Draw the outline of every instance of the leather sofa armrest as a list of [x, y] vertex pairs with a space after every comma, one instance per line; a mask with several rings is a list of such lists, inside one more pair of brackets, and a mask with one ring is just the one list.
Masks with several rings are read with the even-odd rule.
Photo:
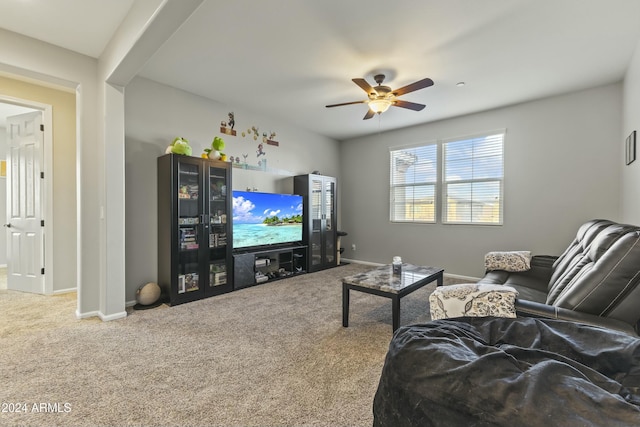
[[546, 268], [551, 269], [553, 265], [558, 258], [558, 256], [546, 255], [534, 255], [531, 259], [531, 263], [532, 267], [535, 265], [540, 267], [542, 268]]
[[558, 258], [557, 256], [543, 255], [536, 255], [531, 258], [529, 274], [534, 277], [538, 278], [548, 284], [553, 272], [553, 265]]
[[529, 317], [536, 317], [571, 321], [579, 323], [621, 331], [634, 336], [639, 335], [632, 326], [624, 322], [614, 319], [589, 314], [527, 300], [516, 300], [516, 312], [518, 316]]

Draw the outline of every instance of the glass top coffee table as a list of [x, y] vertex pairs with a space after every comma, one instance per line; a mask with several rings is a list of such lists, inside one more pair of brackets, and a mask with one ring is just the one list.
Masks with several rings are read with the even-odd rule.
[[343, 326], [348, 327], [350, 295], [350, 290], [355, 290], [392, 299], [392, 319], [393, 331], [395, 332], [399, 326], [400, 318], [400, 299], [405, 296], [430, 283], [437, 280], [437, 286], [442, 286], [444, 269], [435, 267], [416, 266], [411, 264], [402, 264], [402, 274], [393, 274], [391, 265], [385, 265], [369, 271], [346, 277], [342, 279], [343, 287]]

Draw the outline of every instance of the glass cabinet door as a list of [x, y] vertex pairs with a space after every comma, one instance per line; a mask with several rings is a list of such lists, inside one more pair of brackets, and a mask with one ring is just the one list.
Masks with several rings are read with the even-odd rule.
[[227, 285], [227, 244], [228, 240], [227, 231], [227, 224], [229, 212], [227, 212], [227, 198], [229, 190], [226, 178], [226, 170], [212, 166], [208, 166], [208, 201], [209, 223], [207, 229], [208, 233], [208, 257], [207, 261], [208, 269], [208, 287], [213, 288], [219, 286]]
[[201, 290], [201, 284], [199, 270], [199, 249], [201, 237], [199, 233], [199, 227], [202, 210], [200, 200], [201, 189], [200, 184], [201, 171], [198, 164], [178, 162], [178, 178], [177, 182], [178, 188], [178, 260], [178, 295]]
[[303, 241], [306, 248], [306, 264], [309, 271], [314, 271], [335, 266], [337, 259], [337, 238], [336, 234], [337, 220], [337, 180], [332, 177], [313, 174], [294, 176], [294, 192], [304, 196], [304, 205], [303, 220], [305, 225], [303, 231]]
[[324, 206], [325, 210], [324, 214], [325, 218], [325, 234], [324, 239], [326, 247], [325, 248], [325, 263], [333, 263], [337, 257], [336, 246], [336, 236], [333, 231], [335, 228], [335, 209], [334, 205], [335, 195], [335, 182], [331, 181], [326, 181], [324, 187]]
[[324, 226], [323, 221], [323, 196], [322, 198], [323, 183], [321, 179], [312, 179], [310, 184], [309, 205], [310, 203], [309, 210], [311, 217], [311, 234], [309, 237], [309, 244], [310, 264], [313, 266], [318, 266], [323, 264], [322, 248], [323, 230]]

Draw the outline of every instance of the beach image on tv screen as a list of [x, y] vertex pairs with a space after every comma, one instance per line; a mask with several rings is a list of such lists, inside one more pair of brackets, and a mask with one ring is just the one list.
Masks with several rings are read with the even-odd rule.
[[298, 242], [302, 240], [302, 208], [303, 201], [302, 196], [295, 195], [238, 191], [233, 191], [233, 247], [237, 248]]

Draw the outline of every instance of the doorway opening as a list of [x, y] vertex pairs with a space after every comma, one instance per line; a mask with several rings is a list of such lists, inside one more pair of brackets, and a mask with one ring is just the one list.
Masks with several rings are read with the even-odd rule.
[[45, 158], [45, 141], [51, 144], [51, 107], [34, 102], [0, 97], [0, 141], [0, 222], [3, 226], [0, 236], [0, 266], [4, 271], [6, 280], [0, 280], [0, 289], [16, 290], [41, 294], [53, 294], [53, 287], [49, 276], [47, 281], [45, 262], [47, 252], [45, 244], [45, 226], [47, 191], [44, 178]]

